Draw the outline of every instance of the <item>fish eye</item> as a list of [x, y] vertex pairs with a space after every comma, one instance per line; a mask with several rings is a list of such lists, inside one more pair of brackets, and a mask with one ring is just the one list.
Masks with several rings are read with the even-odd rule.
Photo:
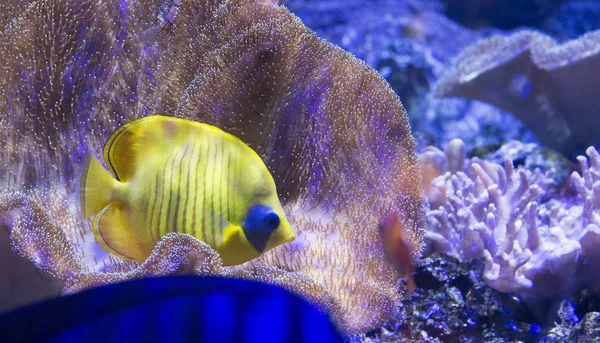
[[279, 216], [275, 213], [272, 212], [265, 215], [264, 220], [265, 225], [271, 229], [276, 229], [280, 224], [280, 220]]

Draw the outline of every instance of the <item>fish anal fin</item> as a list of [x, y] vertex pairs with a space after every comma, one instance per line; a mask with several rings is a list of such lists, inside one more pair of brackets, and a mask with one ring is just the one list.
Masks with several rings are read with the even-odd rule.
[[117, 206], [110, 204], [97, 214], [92, 223], [94, 233], [97, 240], [107, 251], [116, 256], [123, 259], [132, 261], [143, 262], [151, 254], [151, 248], [147, 248], [135, 233], [128, 220], [124, 211]]

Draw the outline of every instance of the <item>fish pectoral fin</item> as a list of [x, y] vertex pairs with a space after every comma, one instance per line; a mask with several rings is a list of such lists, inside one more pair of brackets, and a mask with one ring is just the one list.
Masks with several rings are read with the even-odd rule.
[[215, 223], [216, 229], [217, 230], [216, 245], [218, 246], [227, 241], [228, 240], [227, 235], [229, 230], [234, 227], [229, 221], [219, 214], [213, 211], [212, 213], [213, 221], [211, 222]]
[[132, 261], [143, 262], [149, 256], [151, 251], [147, 251], [129, 224], [125, 213], [117, 206], [113, 206], [113, 204], [109, 204], [97, 214], [92, 223], [92, 227], [97, 241], [110, 253], [120, 258]]
[[233, 240], [238, 238], [234, 237], [238, 235], [242, 232], [241, 228], [231, 225], [230, 226], [224, 229], [223, 232], [223, 242], [229, 242]]

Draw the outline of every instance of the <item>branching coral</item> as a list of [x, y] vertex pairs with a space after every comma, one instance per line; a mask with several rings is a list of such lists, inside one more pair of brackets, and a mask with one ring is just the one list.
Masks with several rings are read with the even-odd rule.
[[589, 32], [577, 39], [560, 45], [549, 37], [535, 31], [521, 31], [508, 36], [494, 36], [483, 40], [468, 48], [457, 57], [456, 65], [440, 78], [436, 87], [436, 95], [441, 96], [457, 96], [484, 101], [514, 114], [528, 126], [543, 144], [572, 158], [586, 147], [591, 145], [600, 146], [597, 133], [600, 124], [595, 113], [595, 101], [600, 95], [599, 89], [594, 83], [599, 77], [595, 74], [600, 58], [599, 50], [600, 31]]
[[[177, 273], [217, 274], [249, 278], [278, 284], [304, 296], [331, 313], [347, 334], [360, 334], [390, 318], [403, 289], [397, 271], [385, 260], [376, 224], [390, 212], [399, 214], [417, 254], [422, 250], [423, 206], [417, 158], [406, 115], [397, 97], [377, 73], [347, 53], [317, 37], [276, 1], [240, 0], [186, 0], [170, 3], [105, 0], [79, 2], [71, 9], [67, 1], [47, 0], [33, 3], [2, 33], [3, 64], [2, 111], [8, 114], [2, 138], [8, 148], [0, 157], [8, 168], [4, 172], [5, 196], [3, 218], [15, 218], [11, 227], [16, 249], [39, 267], [67, 283], [66, 292], [130, 278]], [[95, 249], [87, 223], [81, 221], [74, 197], [72, 176], [77, 176], [85, 153], [98, 154], [107, 135], [123, 121], [158, 111], [210, 123], [242, 138], [260, 154], [274, 176], [286, 212], [298, 234], [298, 241], [242, 266], [224, 269], [214, 252], [192, 237], [178, 234], [163, 237], [148, 261], [140, 265], [101, 256]], [[57, 196], [47, 196], [50, 183], [57, 189]], [[57, 40], [48, 40], [46, 32], [57, 32]], [[34, 192], [26, 189], [27, 184], [35, 185]]]
[[[482, 257], [486, 260], [484, 279], [487, 284], [503, 292], [520, 291], [551, 297], [563, 295], [576, 290], [586, 288], [598, 291], [597, 278], [592, 270], [600, 267], [597, 251], [599, 237], [595, 187], [600, 189], [599, 177], [600, 157], [594, 147], [587, 150], [590, 166], [587, 159], [579, 156], [582, 174], [574, 172], [571, 177], [571, 187], [577, 190], [577, 197], [565, 196], [542, 202], [541, 196], [552, 182], [551, 173], [542, 174], [539, 170], [532, 172], [514, 168], [508, 160], [503, 167], [474, 158], [465, 162], [464, 149], [459, 149], [461, 141], [454, 141], [445, 153], [431, 149], [422, 158], [441, 169], [440, 175], [431, 182], [429, 196], [431, 209], [427, 213], [429, 224], [426, 240], [430, 242], [432, 250], [444, 252], [464, 261]], [[444, 165], [464, 164], [464, 168], [450, 172]]]

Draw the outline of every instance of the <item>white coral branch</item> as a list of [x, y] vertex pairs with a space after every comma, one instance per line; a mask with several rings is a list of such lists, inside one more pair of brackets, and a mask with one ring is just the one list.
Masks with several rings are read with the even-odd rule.
[[[437, 161], [440, 175], [431, 182], [429, 194], [444, 195], [429, 202], [431, 208], [427, 213], [429, 231], [426, 236], [430, 251], [443, 252], [464, 261], [476, 258], [483, 258], [485, 262], [484, 279], [488, 285], [504, 292], [515, 291], [525, 291], [548, 296], [555, 296], [585, 287], [600, 290], [597, 285], [600, 280], [592, 271], [600, 266], [600, 155], [593, 146], [586, 150], [587, 157], [579, 156], [580, 172], [574, 172], [569, 180], [577, 196], [555, 198], [541, 203], [541, 196], [546, 193], [554, 172], [541, 173], [538, 169], [533, 172], [514, 167], [510, 161], [505, 161], [504, 166], [477, 159], [466, 160], [455, 151], [465, 154], [459, 142], [453, 142], [454, 148], [441, 151], [430, 150], [430, 161]], [[451, 166], [462, 165], [462, 170], [447, 170]]]

